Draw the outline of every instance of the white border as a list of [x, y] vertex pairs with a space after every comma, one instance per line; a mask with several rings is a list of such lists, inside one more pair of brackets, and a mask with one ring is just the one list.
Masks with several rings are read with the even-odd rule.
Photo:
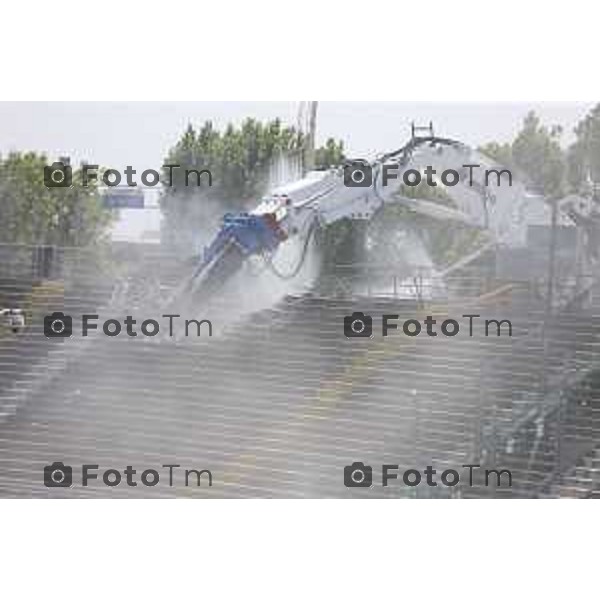
[[598, 521], [594, 502], [568, 501], [328, 501], [67, 501], [2, 501], [1, 590], [5, 598], [208, 598], [314, 599], [345, 598], [517, 598], [591, 598], [596, 585]]
[[430, 0], [423, 2], [336, 0], [304, 0], [300, 3], [271, 0], [200, 2], [172, 0], [168, 3], [106, 0], [100, 5], [87, 5], [76, 0], [66, 0], [57, 5], [31, 0], [3, 3], [0, 27], [0, 50], [3, 64], [2, 91], [3, 99], [121, 100], [289, 100], [310, 99], [480, 101], [534, 100], [591, 101], [597, 98], [597, 12], [589, 1], [571, 0], [566, 4], [521, 0], [494, 2], [475, 0]]

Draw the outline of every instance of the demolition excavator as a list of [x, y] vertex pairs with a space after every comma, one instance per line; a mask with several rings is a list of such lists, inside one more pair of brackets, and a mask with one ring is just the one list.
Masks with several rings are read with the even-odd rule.
[[[399, 203], [414, 211], [437, 219], [461, 221], [488, 230], [494, 240], [500, 244], [525, 245], [526, 226], [534, 220], [548, 223], [548, 209], [542, 197], [530, 194], [507, 170], [491, 162], [489, 158], [459, 141], [436, 136], [431, 124], [427, 127], [412, 127], [412, 137], [401, 149], [378, 156], [372, 161], [354, 160], [330, 169], [309, 171], [303, 178], [273, 190], [250, 212], [224, 215], [221, 228], [201, 256], [197, 258], [189, 274], [175, 293], [174, 300], [183, 296], [195, 298], [213, 294], [252, 257], [262, 256], [268, 265], [282, 278], [291, 278], [301, 270], [312, 236], [317, 229], [343, 219], [371, 220], [386, 204]], [[438, 174], [429, 184], [442, 186], [452, 199], [452, 206], [408, 197], [402, 192], [422, 178], [425, 172]], [[302, 251], [297, 265], [286, 273], [279, 273], [275, 266], [274, 258], [281, 244], [293, 239], [300, 240]]]

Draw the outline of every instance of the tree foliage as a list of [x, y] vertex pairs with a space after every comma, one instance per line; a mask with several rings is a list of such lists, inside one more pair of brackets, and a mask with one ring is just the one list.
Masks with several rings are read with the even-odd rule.
[[87, 245], [96, 241], [104, 234], [111, 219], [111, 213], [104, 208], [95, 185], [82, 186], [80, 172], [73, 170], [72, 186], [48, 188], [44, 184], [44, 168], [48, 163], [46, 156], [34, 153], [11, 153], [4, 159], [0, 158], [0, 212], [2, 223], [0, 230], [0, 242], [7, 243], [38, 244], [65, 246]]
[[589, 176], [596, 184], [600, 183], [600, 102], [578, 124], [575, 129], [576, 141], [570, 148], [568, 153], [569, 181], [574, 189], [580, 191], [586, 184]]
[[533, 112], [528, 113], [524, 120], [522, 129], [513, 142], [502, 144], [492, 142], [480, 148], [482, 152], [507, 167], [521, 173], [532, 184], [548, 197], [556, 197], [571, 192], [587, 192], [589, 180], [596, 184], [600, 184], [600, 102], [574, 128], [575, 140], [565, 151], [560, 146], [561, 128], [556, 126], [548, 128], [542, 125], [538, 116]]
[[253, 119], [246, 119], [238, 129], [230, 123], [222, 133], [216, 129], [211, 121], [207, 121], [197, 130], [190, 124], [176, 145], [169, 152], [164, 164], [179, 164], [181, 168], [173, 170], [173, 185], [166, 190], [166, 202], [173, 197], [197, 196], [199, 191], [192, 180], [192, 185], [186, 185], [185, 170], [209, 170], [212, 175], [213, 184], [200, 190], [203, 196], [217, 199], [230, 206], [241, 208], [246, 201], [255, 197], [263, 191], [271, 161], [281, 154], [295, 154], [300, 151], [304, 137], [293, 128], [283, 126], [279, 119], [264, 124]]
[[515, 167], [525, 173], [534, 185], [540, 189], [542, 193], [550, 197], [557, 197], [564, 193], [564, 181], [566, 173], [565, 157], [559, 142], [562, 131], [560, 127], [553, 127], [549, 129], [541, 124], [539, 117], [532, 111], [524, 118], [523, 127], [512, 144], [512, 156]]
[[501, 144], [496, 142], [490, 143], [480, 148], [482, 152], [504, 166], [515, 171], [522, 176], [535, 188], [548, 197], [557, 197], [565, 193], [566, 163], [566, 157], [560, 145], [561, 128], [556, 126], [549, 128], [541, 124], [539, 117], [531, 110], [524, 119], [522, 127], [513, 142]]
[[506, 143], [490, 142], [480, 147], [479, 151], [491, 158], [498, 163], [510, 169], [514, 169], [512, 150], [512, 143]]
[[342, 141], [337, 142], [332, 138], [328, 138], [324, 146], [315, 150], [315, 166], [317, 170], [325, 169], [342, 164], [344, 162], [345, 158], [343, 143]]

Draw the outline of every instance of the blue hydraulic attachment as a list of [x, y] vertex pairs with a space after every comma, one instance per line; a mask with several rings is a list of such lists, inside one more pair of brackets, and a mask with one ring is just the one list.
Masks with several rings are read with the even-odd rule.
[[218, 234], [211, 244], [204, 251], [204, 264], [208, 264], [217, 256], [232, 242], [246, 257], [266, 250], [271, 251], [277, 248], [280, 242], [286, 238], [285, 233], [278, 225], [273, 214], [256, 215], [245, 213], [234, 215], [229, 213], [224, 216], [222, 226]]
[[235, 215], [229, 213], [224, 216], [222, 226], [218, 234], [209, 246], [205, 248], [203, 256], [195, 271], [186, 286], [189, 290], [196, 287], [200, 276], [207, 291], [214, 290], [232, 274], [239, 269], [248, 256], [261, 253], [274, 251], [282, 241], [286, 239], [287, 235], [283, 228], [279, 225], [274, 213], [255, 214], [243, 213]]

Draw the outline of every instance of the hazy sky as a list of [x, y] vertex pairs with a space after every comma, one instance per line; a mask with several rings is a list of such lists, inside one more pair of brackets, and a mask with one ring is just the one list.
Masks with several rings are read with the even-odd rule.
[[[160, 167], [166, 152], [190, 122], [197, 125], [210, 118], [220, 127], [230, 121], [237, 122], [248, 116], [260, 119], [278, 118], [295, 125], [299, 102], [236, 102], [0, 102], [0, 153], [4, 154], [11, 150], [29, 150], [44, 151], [52, 158], [69, 154], [76, 163], [81, 160], [121, 169], [128, 165], [141, 170]], [[318, 142], [330, 136], [343, 139], [350, 157], [367, 157], [399, 147], [410, 137], [410, 123], [424, 124], [433, 121], [436, 134], [454, 138], [475, 145], [491, 140], [506, 141], [511, 140], [528, 110], [535, 109], [547, 124], [561, 124], [565, 130], [565, 142], [571, 141], [573, 125], [594, 105], [590, 103], [466, 103], [324, 102], [319, 105], [318, 120]]]

